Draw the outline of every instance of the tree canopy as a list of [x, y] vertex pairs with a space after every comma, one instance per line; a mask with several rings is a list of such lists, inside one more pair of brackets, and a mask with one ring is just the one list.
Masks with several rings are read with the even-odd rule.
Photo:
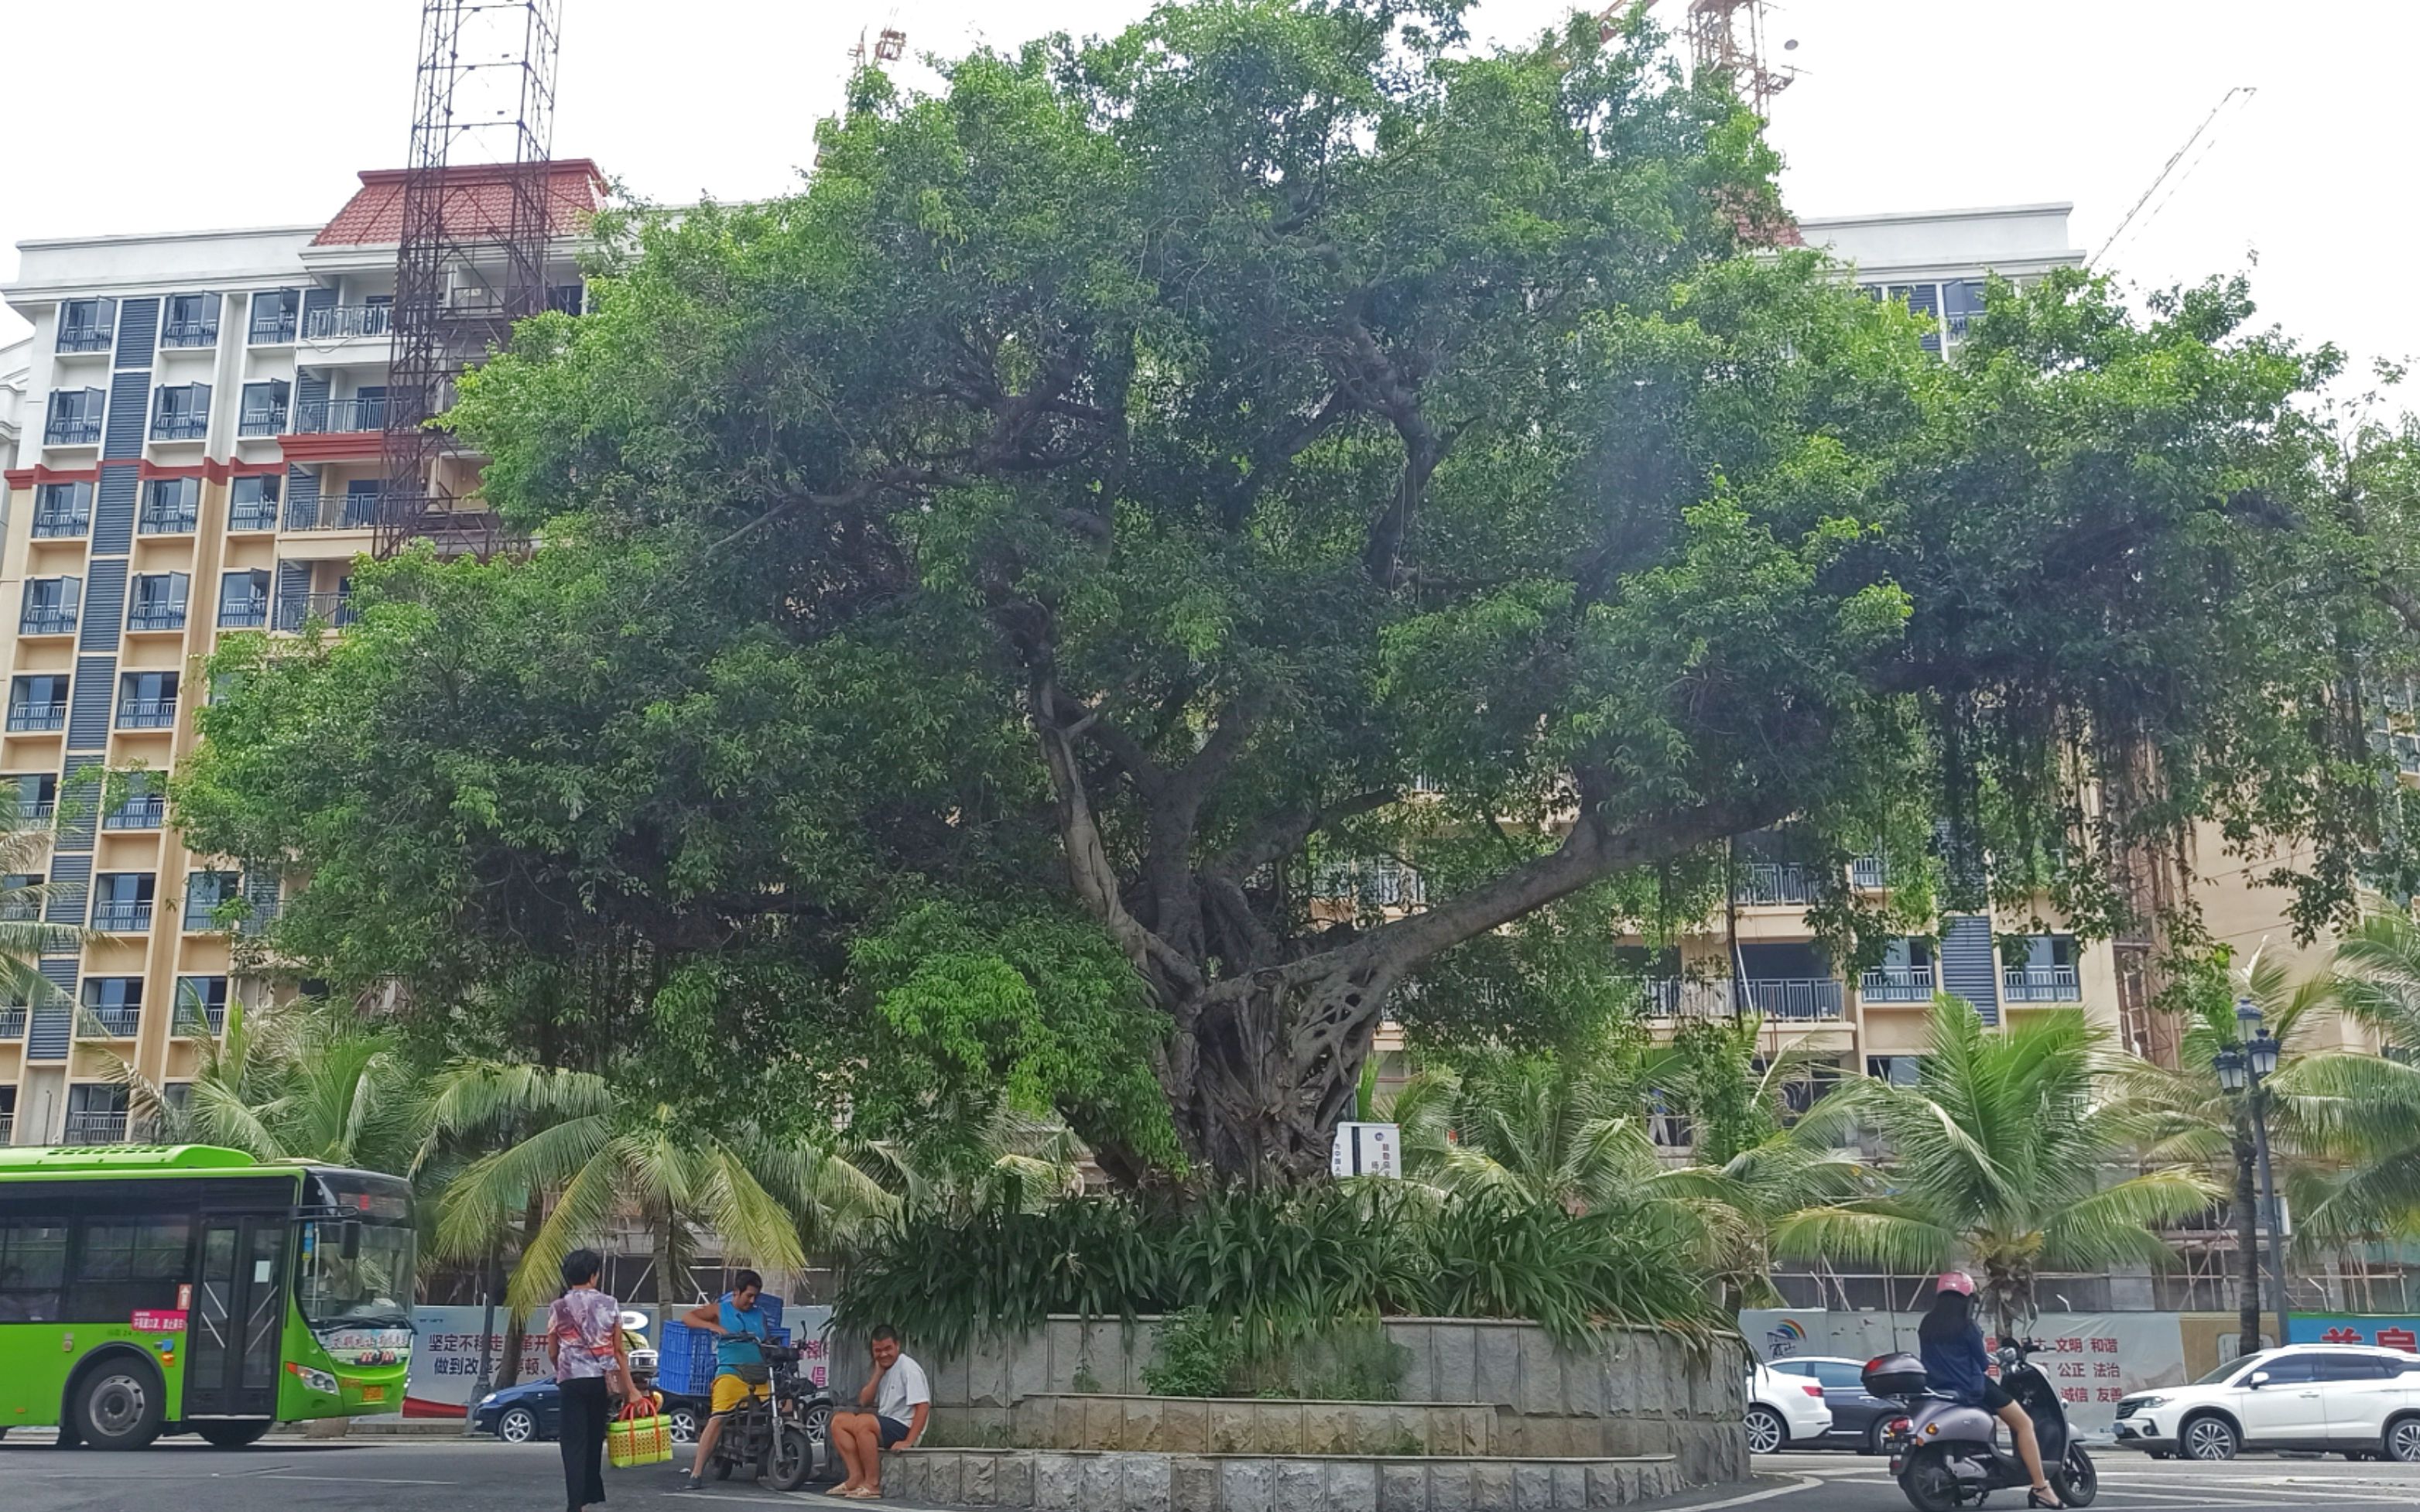
[[[1723, 841], [1776, 825], [1810, 859], [1886, 853], [1898, 918], [1837, 885], [1816, 912], [1850, 955], [1940, 903], [2047, 898], [2086, 933], [2123, 919], [2122, 856], [2192, 821], [2318, 842], [2303, 894], [2314, 918], [2342, 910], [2393, 828], [2357, 713], [2362, 658], [2403, 633], [2374, 542], [2401, 529], [2397, 497], [2333, 464], [2327, 429], [2299, 408], [2337, 359], [2258, 330], [2240, 283], [2177, 291], [2141, 316], [2080, 271], [1993, 292], [1953, 363], [1927, 354], [1922, 321], [1794, 245], [1756, 118], [1715, 82], [1683, 83], [1639, 23], [1474, 51], [1455, 0], [1202, 0], [1167, 5], [1116, 37], [969, 54], [928, 97], [865, 72], [796, 196], [636, 218], [612, 240], [585, 315], [542, 316], [464, 384], [449, 423], [489, 456], [487, 494], [544, 548], [487, 565], [411, 556], [359, 573], [359, 622], [328, 644], [240, 646], [178, 803], [196, 845], [308, 868], [276, 944], [338, 982], [399, 982], [415, 1030], [458, 1048], [613, 1069], [659, 1105], [947, 1135], [1005, 1103], [1057, 1108], [1122, 1180], [1184, 1167], [1247, 1180], [1319, 1171], [1386, 1007], [1461, 1036], [1544, 1036], [1606, 1012], [1609, 920], [1655, 931], [1702, 909]], [[1415, 855], [1427, 885], [1418, 907], [1377, 907], [1336, 879]]]

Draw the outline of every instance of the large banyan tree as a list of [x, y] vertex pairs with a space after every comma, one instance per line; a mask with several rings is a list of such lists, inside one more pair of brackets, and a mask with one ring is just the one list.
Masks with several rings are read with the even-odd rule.
[[[628, 997], [627, 1041], [690, 1033], [666, 1005], [750, 998], [755, 1033], [810, 1020], [842, 1050], [804, 1056], [859, 1119], [1051, 1102], [1127, 1180], [1176, 1164], [1242, 1180], [1317, 1171], [1388, 1004], [1441, 1032], [1516, 1038], [1606, 1002], [1611, 919], [1668, 920], [1702, 905], [1728, 843], [1767, 830], [1824, 869], [1878, 850], [1891, 864], [1899, 920], [1994, 890], [2106, 932], [2141, 905], [2125, 859], [2207, 821], [2249, 849], [2296, 836], [2308, 918], [2342, 912], [2396, 840], [2362, 705], [2362, 672], [2397, 654], [2409, 468], [2358, 470], [2310, 398], [2337, 359], [2253, 326], [2241, 284], [2182, 289], [2138, 313], [2081, 271], [1994, 290], [1949, 363], [1924, 348], [1925, 322], [1794, 242], [1756, 119], [1716, 83], [1681, 81], [1642, 31], [1575, 23], [1528, 47], [1473, 51], [1454, 0], [1205, 0], [1166, 6], [1118, 37], [965, 56], [928, 97], [863, 73], [795, 196], [633, 220], [580, 317], [548, 316], [466, 385], [453, 423], [490, 455], [489, 495], [547, 545], [522, 564], [397, 564], [365, 576], [363, 623], [306, 657], [256, 653], [184, 801], [206, 841], [310, 865], [290, 948], [357, 975], [489, 972], [567, 939], [604, 940], [614, 969], [565, 998]], [[1895, 921], [1837, 884], [1817, 911], [1851, 951]], [[1347, 885], [1413, 856], [1425, 893], [1381, 906]]]

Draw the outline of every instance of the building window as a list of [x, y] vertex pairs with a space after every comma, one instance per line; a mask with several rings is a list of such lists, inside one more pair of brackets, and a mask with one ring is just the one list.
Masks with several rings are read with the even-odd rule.
[[180, 573], [138, 574], [132, 579], [127, 627], [131, 631], [179, 630], [185, 626], [189, 594], [189, 574]]
[[270, 531], [276, 529], [278, 505], [282, 495], [282, 477], [274, 473], [239, 475], [231, 481], [230, 531]]
[[[43, 872], [0, 874], [0, 920], [19, 922], [39, 918], [41, 895], [34, 890], [44, 887], [47, 880]], [[0, 1007], [0, 1017], [14, 1012], [18, 1017], [16, 1028], [21, 1031], [23, 1027], [23, 1004], [13, 1008]]]
[[1869, 1056], [1866, 1062], [1867, 1075], [1870, 1078], [1898, 1088], [1913, 1088], [1918, 1084], [1922, 1059], [1920, 1056], [1902, 1055], [1899, 1056]]
[[224, 976], [187, 976], [178, 978], [177, 1011], [180, 1029], [197, 1022], [206, 1026], [211, 1035], [223, 1032], [228, 1000], [228, 979]]
[[170, 294], [164, 302], [161, 344], [163, 348], [202, 347], [215, 346], [218, 338], [221, 298], [217, 293]]
[[245, 437], [268, 437], [284, 433], [287, 421], [289, 384], [282, 378], [244, 384], [240, 392], [239, 435]]
[[210, 385], [203, 383], [163, 386], [156, 391], [154, 419], [151, 435], [153, 440], [199, 440], [205, 438], [209, 423]]
[[45, 443], [55, 445], [86, 445], [100, 442], [107, 393], [100, 388], [54, 391], [50, 396], [45, 433]]
[[287, 344], [295, 339], [301, 306], [301, 290], [297, 287], [255, 292], [251, 299], [248, 335], [250, 344]]
[[[101, 872], [94, 876], [91, 928], [105, 933], [133, 933], [148, 930], [152, 921], [156, 879], [151, 872]], [[91, 980], [125, 980], [134, 982], [139, 995], [141, 978], [121, 979], [87, 979]]]
[[38, 489], [31, 534], [37, 538], [80, 538], [89, 533], [93, 484], [84, 482], [42, 484]]
[[12, 775], [5, 779], [9, 785], [15, 804], [17, 821], [21, 827], [35, 827], [49, 825], [55, 818], [58, 778], [54, 773]]
[[189, 932], [210, 932], [222, 927], [215, 916], [220, 907], [240, 896], [240, 877], [232, 872], [196, 871], [189, 873], [182, 922], [183, 929]]
[[164, 795], [156, 788], [157, 775], [147, 771], [125, 774], [123, 791], [119, 803], [103, 818], [102, 827], [107, 830], [149, 830], [162, 828], [164, 824]]
[[223, 576], [217, 620], [218, 626], [228, 628], [250, 628], [266, 626], [268, 616], [271, 573], [266, 569], [244, 569], [226, 573]]
[[143, 504], [139, 523], [141, 534], [193, 534], [197, 529], [200, 479], [193, 477], [151, 479], [144, 485]]
[[[73, 1145], [111, 1144], [124, 1141], [128, 1131], [128, 1093], [126, 1088], [94, 1084], [83, 1084], [70, 1088], [64, 1142]], [[70, 1281], [70, 1288], [89, 1279], [89, 1272], [81, 1272]]]
[[349, 480], [347, 485], [341, 528], [367, 528], [376, 525], [380, 501], [384, 486], [383, 479], [356, 479]]
[[116, 301], [113, 299], [87, 299], [65, 301], [61, 306], [57, 350], [64, 353], [77, 353], [105, 350], [113, 344]]
[[120, 729], [166, 729], [176, 724], [179, 675], [172, 671], [121, 673], [117, 722]]
[[575, 283], [551, 286], [548, 291], [548, 309], [578, 316], [584, 312], [585, 290], [583, 283]]
[[2021, 946], [2004, 952], [2003, 995], [2010, 1002], [2078, 1001], [2081, 997], [2075, 936], [2066, 934], [2036, 934], [2024, 937]]
[[73, 632], [79, 620], [82, 579], [64, 577], [31, 579], [24, 583], [21, 614], [21, 634], [49, 635]]
[[63, 672], [18, 675], [12, 679], [7, 727], [9, 732], [56, 731], [64, 728], [68, 710], [69, 676]]

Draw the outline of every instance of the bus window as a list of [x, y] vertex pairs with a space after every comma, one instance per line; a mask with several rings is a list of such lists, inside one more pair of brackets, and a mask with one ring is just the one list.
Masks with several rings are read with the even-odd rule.
[[67, 1289], [66, 1312], [68, 1317], [116, 1319], [140, 1310], [176, 1308], [179, 1284], [189, 1279], [192, 1221], [184, 1215], [147, 1217], [115, 1214], [91, 1216], [83, 1221], [78, 1272]]
[[0, 1217], [0, 1321], [54, 1321], [60, 1318], [60, 1290], [65, 1278], [68, 1229], [64, 1217], [47, 1216]]

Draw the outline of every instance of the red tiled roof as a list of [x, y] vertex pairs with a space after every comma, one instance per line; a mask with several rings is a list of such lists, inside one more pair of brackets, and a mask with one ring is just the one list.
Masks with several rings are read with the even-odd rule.
[[[510, 223], [514, 164], [457, 165], [445, 169], [444, 216], [449, 232], [465, 239], [503, 239]], [[338, 214], [314, 238], [313, 245], [372, 245], [396, 243], [400, 238], [404, 187], [410, 169], [363, 171], [359, 176], [362, 186]], [[593, 160], [555, 160], [547, 165], [551, 234], [572, 235], [604, 204], [607, 182]]]

